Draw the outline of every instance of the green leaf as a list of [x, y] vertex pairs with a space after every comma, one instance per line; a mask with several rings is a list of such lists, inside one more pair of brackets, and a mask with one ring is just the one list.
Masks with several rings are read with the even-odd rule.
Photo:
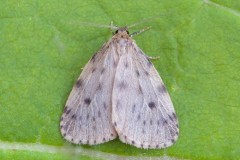
[[[240, 101], [240, 17], [240, 2], [231, 0], [225, 1], [216, 0], [192, 1], [188, 0], [180, 1], [114, 1], [76, 1], [72, 0], [66, 1], [26, 1], [0, 1], [0, 8], [0, 131], [0, 159], [70, 159], [74, 158], [91, 159], [115, 159], [131, 157], [168, 157], [194, 159], [238, 159], [240, 154], [240, 145], [239, 131], [240, 111], [239, 107]], [[59, 127], [60, 116], [73, 85], [80, 73], [82, 68], [90, 58], [100, 47], [105, 42], [112, 36], [108, 28], [95, 27], [85, 23], [108, 25], [111, 21], [120, 26], [130, 25], [143, 20], [144, 22], [129, 30], [132, 32], [137, 31], [147, 26], [152, 26], [150, 30], [134, 37], [139, 47], [149, 56], [161, 56], [154, 63], [171, 95], [180, 124], [180, 135], [176, 144], [169, 148], [157, 150], [145, 150], [121, 143], [118, 139], [104, 144], [94, 146], [74, 145], [64, 141], [60, 134]]]

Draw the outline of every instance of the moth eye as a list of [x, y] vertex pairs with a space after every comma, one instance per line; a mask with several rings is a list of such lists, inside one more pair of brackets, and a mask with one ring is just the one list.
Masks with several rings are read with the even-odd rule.
[[129, 31], [127, 29], [126, 31], [129, 36]]
[[118, 32], [118, 30], [116, 30], [115, 33], [116, 35]]

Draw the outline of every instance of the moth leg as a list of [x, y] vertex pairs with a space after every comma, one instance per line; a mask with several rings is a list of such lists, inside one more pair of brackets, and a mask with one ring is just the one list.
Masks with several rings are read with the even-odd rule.
[[147, 56], [147, 58], [151, 60], [155, 60], [160, 59], [160, 56], [156, 56], [152, 57], [153, 56]]

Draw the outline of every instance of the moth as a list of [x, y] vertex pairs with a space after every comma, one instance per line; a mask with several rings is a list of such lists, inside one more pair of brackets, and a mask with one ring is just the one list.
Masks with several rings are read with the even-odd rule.
[[73, 88], [66, 103], [64, 111], [61, 117], [60, 128], [62, 136], [68, 141], [75, 144], [85, 144], [94, 145], [106, 142], [114, 139], [118, 136], [121, 141], [139, 148], [149, 149], [162, 148], [168, 147], [175, 143], [179, 134], [179, 129], [178, 122], [174, 108], [169, 95], [157, 71], [151, 61], [151, 57], [146, 56], [142, 50], [137, 45], [131, 37], [144, 31], [144, 30], [130, 34], [127, 27], [118, 27], [110, 40], [102, 46], [102, 47], [89, 61], [84, 68]]

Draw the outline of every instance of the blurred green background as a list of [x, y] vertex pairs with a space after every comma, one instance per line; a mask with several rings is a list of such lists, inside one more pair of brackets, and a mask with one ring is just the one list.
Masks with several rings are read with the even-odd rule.
[[[140, 159], [158, 159], [162, 158], [187, 159], [238, 159], [240, 155], [240, 115], [240, 11], [240, 1], [232, 0], [216, 0], [212, 1], [204, 0], [189, 0], [171, 1], [167, 0], [133, 1], [128, 0], [122, 1], [108, 0], [96, 1], [92, 0], [86, 1], [81, 0], [57, 1], [36, 0], [30, 1], [25, 0], [17, 1], [0, 1], [0, 152], [0, 159]], [[72, 87], [80, 73], [82, 68], [90, 58], [111, 36], [109, 29], [84, 25], [83, 22], [108, 25], [111, 21], [120, 26], [130, 25], [145, 19], [152, 19], [130, 29], [130, 33], [148, 26], [152, 27], [149, 31], [134, 37], [139, 47], [149, 56], [161, 56], [153, 62], [160, 74], [172, 98], [179, 121], [180, 129], [180, 135], [176, 144], [169, 148], [158, 150], [143, 150], [122, 143], [117, 139], [107, 143], [95, 146], [73, 145], [63, 140], [59, 130], [59, 121], [64, 106]]]

